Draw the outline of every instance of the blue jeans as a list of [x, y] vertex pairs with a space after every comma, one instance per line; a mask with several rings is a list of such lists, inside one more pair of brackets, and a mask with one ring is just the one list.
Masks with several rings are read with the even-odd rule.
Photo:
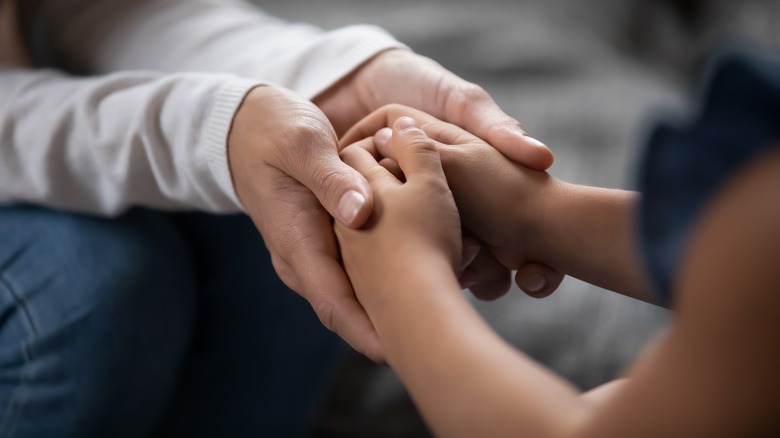
[[0, 437], [278, 436], [304, 436], [344, 343], [321, 325], [306, 301], [284, 286], [274, 272], [262, 239], [246, 215], [216, 216], [201, 214], [164, 214], [137, 208], [113, 220], [24, 206], [0, 208]]

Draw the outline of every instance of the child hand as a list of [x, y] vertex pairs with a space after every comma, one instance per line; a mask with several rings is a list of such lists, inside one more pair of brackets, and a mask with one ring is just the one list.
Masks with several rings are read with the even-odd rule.
[[373, 213], [364, 227], [358, 230], [350, 229], [336, 222], [335, 227], [345, 268], [360, 302], [369, 313], [385, 297], [391, 296], [398, 288], [399, 273], [408, 272], [434, 262], [443, 261], [452, 268], [452, 276], [460, 268], [461, 250], [460, 218], [442, 168], [439, 153], [433, 143], [410, 117], [401, 117], [395, 122], [391, 136], [385, 147], [392, 150], [398, 166], [394, 171], [402, 180], [378, 163], [376, 159], [362, 143], [372, 142], [371, 137], [341, 150], [342, 159], [366, 177], [374, 193], [375, 205]]
[[[456, 126], [441, 121], [421, 111], [398, 105], [389, 105], [368, 116], [352, 128], [341, 140], [341, 146], [376, 134], [372, 143], [364, 142], [359, 144], [372, 150], [377, 157], [385, 157], [381, 163], [392, 171], [397, 152], [391, 146], [391, 137], [387, 129], [382, 129], [400, 117], [409, 116], [414, 118], [431, 138], [439, 151], [443, 167], [460, 213], [464, 228], [472, 233], [486, 245], [478, 259], [496, 257], [506, 269], [517, 270], [516, 280], [519, 286], [534, 296], [545, 296], [556, 289], [563, 276], [541, 263], [540, 239], [544, 222], [544, 199], [555, 182], [546, 172], [534, 171], [510, 161], [494, 148], [479, 138]], [[527, 287], [529, 280], [538, 284]]]

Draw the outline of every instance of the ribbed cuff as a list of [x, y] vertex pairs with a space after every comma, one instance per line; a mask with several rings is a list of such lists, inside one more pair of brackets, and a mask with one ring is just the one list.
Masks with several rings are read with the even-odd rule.
[[204, 140], [206, 147], [206, 155], [210, 172], [218, 186], [224, 194], [238, 209], [243, 210], [243, 206], [236, 193], [228, 161], [227, 151], [229, 134], [235, 114], [248, 92], [254, 88], [265, 84], [261, 82], [240, 79], [236, 79], [227, 82], [218, 90], [211, 113], [204, 131]]

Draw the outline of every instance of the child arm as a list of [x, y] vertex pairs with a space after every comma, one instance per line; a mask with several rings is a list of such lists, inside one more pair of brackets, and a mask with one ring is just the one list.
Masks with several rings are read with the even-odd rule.
[[[655, 436], [721, 436], [770, 435], [780, 428], [776, 414], [780, 401], [780, 358], [775, 339], [780, 327], [780, 278], [775, 265], [780, 256], [780, 235], [775, 225], [780, 219], [780, 208], [768, 187], [780, 186], [780, 153], [754, 167], [711, 209], [692, 244], [678, 286], [679, 312], [668, 335], [629, 372], [630, 379], [598, 400], [580, 397], [574, 388], [501, 340], [485, 323], [459, 291], [454, 273], [457, 258], [459, 231], [441, 174], [435, 167], [414, 171], [408, 167], [418, 157], [433, 157], [402, 146], [406, 140], [395, 132], [389, 146], [396, 149], [407, 183], [392, 182], [392, 191], [378, 186], [376, 175], [389, 175], [368, 152], [357, 147], [346, 148], [341, 156], [367, 176], [376, 192], [378, 209], [366, 230], [352, 230], [336, 225], [347, 271], [360, 300], [376, 328], [388, 361], [404, 382], [436, 436], [590, 436], [594, 437]], [[736, 264], [732, 251], [745, 255]], [[415, 131], [418, 140], [425, 135]]]
[[442, 436], [497, 436], [514, 434], [513, 430], [548, 431], [565, 425], [539, 405], [515, 396], [533, 391], [545, 399], [577, 406], [576, 392], [570, 385], [519, 354], [496, 335], [473, 308], [460, 290], [455, 274], [459, 258], [460, 224], [456, 207], [440, 164], [439, 152], [420, 129], [399, 130], [402, 118], [396, 124], [394, 136], [398, 152], [397, 158], [405, 180], [401, 182], [377, 163], [376, 158], [357, 143], [342, 150], [342, 158], [366, 176], [374, 191], [377, 203], [372, 217], [362, 230], [353, 230], [336, 224], [336, 232], [341, 248], [344, 264], [359, 300], [370, 316], [389, 363], [398, 373], [436, 434]]
[[[401, 116], [414, 117], [428, 136], [434, 140], [440, 152], [443, 167], [457, 204], [465, 228], [487, 245], [487, 249], [508, 269], [518, 270], [518, 284], [524, 272], [523, 265], [535, 262], [604, 288], [647, 301], [653, 301], [653, 296], [638, 255], [633, 215], [639, 196], [633, 192], [574, 185], [556, 179], [544, 172], [534, 171], [512, 162], [485, 142], [456, 126], [440, 121], [425, 113], [399, 105], [390, 105], [372, 114], [350, 130], [342, 140], [342, 145], [377, 134], [374, 138], [375, 153], [379, 156], [394, 158], [394, 151], [388, 146], [387, 130], [377, 132]], [[548, 284], [547, 293], [552, 292]]]

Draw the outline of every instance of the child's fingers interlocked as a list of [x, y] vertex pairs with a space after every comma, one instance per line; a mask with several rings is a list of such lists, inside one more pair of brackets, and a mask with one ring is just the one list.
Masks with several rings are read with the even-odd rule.
[[344, 162], [356, 170], [364, 176], [370, 184], [383, 183], [399, 183], [398, 179], [386, 169], [379, 164], [376, 159], [361, 143], [372, 140], [369, 138], [344, 148], [339, 154]]
[[394, 153], [407, 181], [411, 181], [420, 175], [436, 176], [445, 179], [440, 156], [434, 141], [428, 137], [411, 117], [401, 117], [394, 124], [392, 137], [390, 141], [390, 146]]

